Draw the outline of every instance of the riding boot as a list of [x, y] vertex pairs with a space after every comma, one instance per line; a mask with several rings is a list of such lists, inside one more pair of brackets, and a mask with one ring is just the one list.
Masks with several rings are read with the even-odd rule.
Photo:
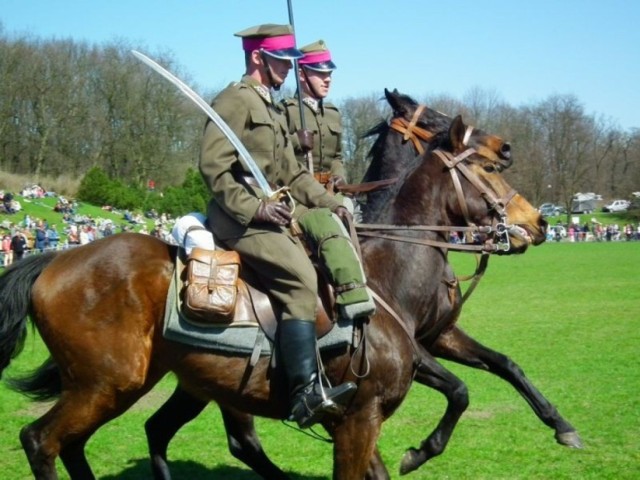
[[296, 320], [282, 320], [279, 326], [279, 344], [282, 362], [287, 377], [291, 400], [289, 421], [296, 421], [301, 428], [306, 428], [321, 421], [326, 414], [337, 414], [342, 413], [358, 387], [352, 382], [347, 382], [335, 387], [324, 387], [319, 379], [317, 366], [315, 325], [314, 321]]

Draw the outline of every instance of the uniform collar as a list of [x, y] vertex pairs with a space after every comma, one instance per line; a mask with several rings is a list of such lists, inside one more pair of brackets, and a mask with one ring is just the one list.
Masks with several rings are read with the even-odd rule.
[[273, 104], [271, 93], [269, 89], [249, 75], [244, 75], [242, 78], [242, 82], [250, 86], [263, 100], [269, 104]]
[[302, 101], [313, 111], [317, 114], [320, 110], [322, 105], [322, 102], [314, 98], [307, 96], [305, 97], [304, 97]]

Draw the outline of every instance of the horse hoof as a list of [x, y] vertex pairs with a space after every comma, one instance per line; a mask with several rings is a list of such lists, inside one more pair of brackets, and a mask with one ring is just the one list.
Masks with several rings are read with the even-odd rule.
[[583, 448], [583, 444], [579, 436], [576, 431], [570, 431], [572, 432], [558, 433], [555, 435], [556, 441], [560, 444], [572, 448], [581, 449]]
[[405, 475], [415, 470], [421, 466], [425, 462], [421, 462], [419, 456], [419, 452], [415, 449], [411, 447], [404, 455], [401, 461], [400, 467], [399, 471], [400, 475]]

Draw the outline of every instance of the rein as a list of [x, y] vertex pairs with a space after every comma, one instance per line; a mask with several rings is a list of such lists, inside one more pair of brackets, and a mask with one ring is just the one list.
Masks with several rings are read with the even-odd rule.
[[[503, 198], [498, 198], [495, 193], [461, 162], [477, 151], [473, 148], [469, 148], [455, 157], [450, 153], [437, 149], [433, 152], [441, 159], [451, 174], [458, 201], [462, 209], [467, 227], [409, 225], [355, 224], [358, 236], [422, 245], [442, 249], [445, 253], [449, 251], [476, 252], [480, 254], [476, 269], [472, 275], [457, 278], [462, 281], [471, 280], [471, 284], [462, 297], [461, 306], [465, 303], [481, 279], [487, 268], [489, 255], [498, 251], [506, 251], [510, 250], [509, 233], [519, 234], [522, 229], [515, 225], [507, 225], [505, 206], [513, 199], [516, 194], [515, 190], [510, 190]], [[459, 174], [464, 176], [467, 180], [479, 190], [482, 197], [487, 203], [491, 209], [497, 212], [502, 221], [495, 220], [491, 226], [477, 226], [470, 219], [468, 208], [462, 189]], [[406, 235], [395, 235], [381, 232], [385, 231], [428, 232], [465, 232], [465, 238], [472, 237], [474, 233], [488, 234], [490, 238], [482, 244], [453, 244], [447, 241], [429, 239]], [[501, 243], [494, 243], [496, 235], [507, 240]], [[397, 314], [385, 304], [382, 305], [396, 318]], [[464, 139], [468, 141], [471, 129], [467, 129]]]
[[[512, 189], [502, 198], [497, 198], [491, 190], [472, 172], [461, 162], [477, 151], [473, 148], [469, 148], [460, 154], [454, 157], [451, 153], [438, 150], [433, 151], [441, 159], [451, 174], [459, 203], [462, 209], [467, 226], [432, 226], [414, 225], [410, 226], [375, 224], [355, 224], [359, 236], [379, 238], [441, 248], [448, 250], [485, 253], [493, 253], [499, 251], [507, 251], [510, 247], [508, 233], [515, 233], [519, 227], [507, 225], [505, 206], [516, 196], [516, 191]], [[490, 226], [476, 226], [471, 220], [459, 177], [458, 172], [477, 188], [491, 209], [497, 212], [502, 220], [500, 223], [496, 221]], [[447, 241], [418, 238], [407, 236], [390, 235], [385, 233], [376, 233], [385, 230], [400, 231], [457, 232], [465, 232], [465, 236], [469, 237], [476, 233], [490, 234], [490, 239], [482, 244], [453, 244]], [[505, 243], [493, 243], [496, 234], [507, 239]]]

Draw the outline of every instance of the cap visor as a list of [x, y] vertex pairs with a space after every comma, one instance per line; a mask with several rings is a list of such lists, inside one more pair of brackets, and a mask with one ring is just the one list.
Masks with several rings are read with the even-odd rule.
[[303, 57], [303, 53], [298, 50], [294, 48], [287, 48], [289, 49], [269, 50], [271, 51], [263, 50], [263, 52], [274, 58], [282, 60], [295, 60]]
[[299, 66], [315, 71], [323, 73], [331, 72], [337, 68], [335, 64], [330, 60], [329, 61], [321, 62], [306, 64], [302, 64]]

